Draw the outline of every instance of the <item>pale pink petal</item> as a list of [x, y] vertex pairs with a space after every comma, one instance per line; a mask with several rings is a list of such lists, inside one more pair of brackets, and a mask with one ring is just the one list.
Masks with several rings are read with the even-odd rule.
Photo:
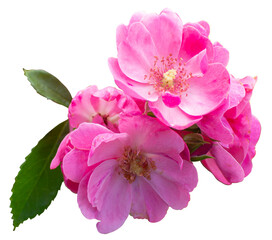
[[[164, 125], [154, 118], [145, 115], [135, 114], [136, 115], [122, 116], [119, 122], [119, 126], [120, 132], [124, 132], [128, 134], [131, 140], [130, 145], [144, 152], [149, 153], [162, 153], [166, 154], [171, 153], [175, 153], [179, 154], [184, 148], [184, 143], [181, 137], [174, 131], [170, 129]], [[164, 140], [167, 139], [167, 141]]]
[[99, 134], [106, 133], [113, 133], [110, 130], [98, 124], [92, 123], [82, 123], [77, 129], [72, 132], [71, 133], [71, 142], [74, 147], [75, 145], [75, 148], [83, 150], [90, 150], [90, 147], [91, 149], [93, 139]]
[[149, 32], [143, 24], [139, 22], [130, 25], [128, 31], [128, 35], [126, 40], [119, 44], [118, 53], [118, 61], [121, 69], [124, 74], [130, 78], [137, 81], [137, 82], [146, 83], [149, 81], [143, 77], [148, 74], [154, 62], [154, 56], [158, 55], [153, 41]]
[[143, 17], [142, 22], [146, 27], [150, 33], [157, 50], [160, 57], [166, 57], [170, 54], [177, 58], [181, 44], [182, 40], [182, 35], [183, 25], [181, 19], [174, 12], [168, 11], [163, 11], [160, 15], [154, 14], [149, 14]]
[[116, 40], [117, 50], [118, 48], [120, 43], [121, 43], [126, 40], [128, 32], [128, 27], [123, 24], [121, 26], [120, 24], [117, 28], [116, 33]]
[[210, 32], [210, 28], [208, 23], [204, 21], [199, 21], [201, 22], [193, 23], [187, 23], [186, 22], [185, 27], [191, 26], [195, 28], [203, 35], [207, 37], [208, 37], [208, 36]]
[[81, 211], [84, 216], [89, 219], [98, 219], [98, 213], [96, 208], [92, 206], [90, 202], [89, 203], [87, 195], [88, 191], [88, 184], [90, 176], [92, 172], [90, 172], [84, 176], [79, 185], [79, 187], [77, 197], [78, 204]]
[[129, 25], [130, 25], [136, 22], [140, 22], [142, 18], [146, 15], [144, 12], [137, 12], [133, 14], [130, 20]]
[[105, 160], [110, 159], [115, 159], [119, 158], [122, 154], [128, 137], [126, 133], [121, 133], [111, 134], [105, 133], [107, 134], [101, 134], [94, 138], [92, 145], [92, 147], [89, 154], [88, 165], [93, 165]]
[[149, 102], [149, 106], [152, 111], [159, 120], [165, 124], [175, 129], [181, 130], [193, 125], [194, 124], [200, 121], [202, 117], [200, 116], [191, 116], [186, 113], [178, 107], [172, 108], [167, 107], [163, 102], [161, 98], [159, 98], [159, 100], [155, 102]]
[[185, 208], [187, 206], [190, 199], [190, 196], [187, 190], [184, 190], [182, 186], [177, 183], [171, 181], [164, 177], [160, 174], [156, 172], [152, 171], [154, 172], [151, 172], [151, 178], [148, 182], [152, 187], [165, 202], [172, 208], [178, 210]]
[[109, 64], [110, 69], [113, 75], [115, 81], [118, 87], [122, 89], [125, 93], [132, 97], [145, 100], [145, 99], [151, 101], [155, 101], [158, 99], [158, 95], [155, 90], [153, 86], [147, 83], [140, 83], [132, 80], [125, 75], [124, 74], [121, 70], [119, 66], [118, 61], [116, 58], [109, 58], [108, 62]]
[[213, 49], [213, 59], [209, 61], [211, 61], [213, 63], [220, 63], [224, 66], [226, 67], [228, 63], [229, 59], [229, 54], [228, 50], [224, 48], [219, 46], [215, 46]]
[[224, 149], [220, 144], [216, 143], [214, 143], [212, 148], [211, 148], [210, 152], [215, 158], [216, 163], [218, 166], [220, 170], [228, 182], [233, 183], [237, 182], [241, 182], [244, 178], [244, 172], [241, 166], [240, 165], [233, 156]]
[[98, 90], [96, 86], [90, 86], [84, 90], [78, 92], [71, 102], [70, 106], [69, 107], [69, 115], [68, 113], [69, 122], [72, 128], [76, 128], [78, 127], [80, 123], [87, 122], [91, 122], [92, 116], [93, 116], [97, 114], [93, 107], [92, 103], [91, 102], [91, 96]]
[[187, 91], [182, 94], [181, 99], [180, 108], [188, 114], [195, 116], [203, 115], [208, 113], [212, 111], [219, 106], [224, 99], [228, 93], [230, 86], [230, 79], [229, 74], [225, 68], [220, 64], [210, 64], [207, 71], [203, 77], [193, 77], [188, 80], [189, 87]]
[[131, 186], [126, 179], [118, 174], [116, 171], [111, 178], [111, 182], [110, 187], [104, 190], [107, 191], [104, 199], [103, 204], [99, 213], [99, 218], [101, 221], [97, 224], [97, 228], [100, 233], [108, 233], [113, 231], [117, 229], [122, 226], [129, 214], [131, 208], [132, 196], [131, 190]]
[[157, 222], [161, 220], [165, 215], [168, 209], [168, 205], [165, 203], [144, 178], [140, 177], [139, 177], [131, 184], [132, 188], [132, 204], [130, 214], [135, 218], [146, 218], [151, 222]]
[[57, 168], [60, 164], [62, 162], [63, 158], [67, 152], [67, 147], [68, 143], [70, 140], [70, 134], [67, 134], [62, 141], [59, 146], [57, 152], [50, 165], [50, 169], [54, 169]]
[[63, 160], [63, 172], [66, 177], [72, 181], [75, 182], [79, 183], [84, 175], [88, 169], [87, 163], [89, 151], [73, 149], [68, 153], [65, 156]]
[[118, 163], [115, 159], [113, 160], [108, 160], [102, 163], [95, 168], [89, 179], [88, 186], [88, 192], [87, 194], [89, 202], [91, 203], [93, 207], [96, 207], [100, 212], [104, 202], [106, 194], [107, 194], [109, 188], [111, 188], [111, 181], [112, 177], [115, 173]]

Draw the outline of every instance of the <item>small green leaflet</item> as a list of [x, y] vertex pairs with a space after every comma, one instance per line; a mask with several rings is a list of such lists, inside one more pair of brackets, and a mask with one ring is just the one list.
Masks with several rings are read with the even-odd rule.
[[207, 155], [202, 155], [198, 156], [192, 156], [191, 159], [192, 162], [201, 161], [205, 159], [211, 158], [215, 158], [214, 157]]
[[55, 77], [49, 73], [43, 70], [27, 70], [23, 69], [25, 75], [32, 86], [39, 94], [53, 101], [66, 107], [68, 107], [72, 99], [72, 97], [70, 93], [66, 87]]
[[69, 132], [69, 126], [68, 119], [57, 126], [42, 138], [26, 158], [25, 162], [21, 165], [20, 170], [15, 180], [12, 190], [11, 202], [10, 206], [12, 210], [14, 230], [22, 223], [29, 218], [32, 219], [38, 214], [39, 215], [50, 205], [51, 201], [55, 198], [60, 187], [63, 181], [62, 173], [59, 167], [54, 170], [50, 170], [50, 164], [55, 155], [59, 145], [62, 140]]
[[208, 142], [204, 141], [203, 136], [201, 134], [197, 133], [190, 133], [186, 135], [183, 138], [187, 145], [190, 151], [190, 153], [192, 153], [194, 152], [199, 148], [205, 144], [211, 144]]

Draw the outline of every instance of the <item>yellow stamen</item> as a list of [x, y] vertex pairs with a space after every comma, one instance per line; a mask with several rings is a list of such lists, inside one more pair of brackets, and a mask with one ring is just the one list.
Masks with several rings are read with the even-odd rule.
[[171, 86], [172, 88], [174, 84], [174, 80], [176, 76], [177, 72], [175, 69], [171, 69], [169, 70], [163, 74], [163, 78], [162, 81], [163, 87], [166, 87], [167, 86], [171, 88]]

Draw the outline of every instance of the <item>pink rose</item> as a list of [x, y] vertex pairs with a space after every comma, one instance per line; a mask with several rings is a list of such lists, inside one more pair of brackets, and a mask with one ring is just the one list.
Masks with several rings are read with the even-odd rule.
[[228, 61], [228, 52], [218, 43], [212, 44], [208, 38], [209, 32], [209, 26], [206, 22], [192, 23], [183, 25], [181, 20], [177, 14], [168, 10], [163, 10], [160, 15], [154, 14], [136, 14], [132, 17], [128, 26], [122, 25], [117, 28], [117, 42], [118, 58], [109, 58], [109, 65], [117, 85], [129, 95], [136, 98], [147, 100], [150, 108], [153, 112], [163, 123], [177, 129], [183, 129], [192, 125], [202, 119], [202, 117], [216, 109], [227, 96], [229, 89], [230, 76], [225, 68]]
[[113, 131], [117, 131], [118, 127], [119, 114], [122, 112], [140, 111], [137, 105], [131, 98], [115, 88], [111, 87], [107, 87], [103, 89], [98, 90], [96, 86], [91, 86], [79, 92], [73, 99], [69, 107], [69, 121], [72, 128], [77, 128], [81, 123], [86, 122], [91, 122], [100, 124], [107, 127]]
[[231, 76], [231, 86], [229, 96], [218, 109], [204, 117], [198, 124], [203, 134], [217, 141], [211, 141], [210, 146], [204, 146], [208, 152], [208, 154], [214, 157], [214, 159], [207, 159], [202, 161], [202, 163], [208, 170], [212, 172], [217, 179], [223, 183], [229, 184], [242, 181], [250, 172], [252, 168], [252, 159], [255, 155], [255, 147], [259, 138], [261, 129], [259, 121], [252, 115], [249, 101], [256, 81], [256, 79], [250, 77], [246, 77], [242, 79], [236, 79]]
[[[145, 218], [152, 222], [160, 221], [165, 215], [169, 206], [175, 209], [181, 209], [187, 206], [190, 198], [189, 194], [195, 187], [197, 183], [197, 173], [192, 163], [182, 158], [180, 154], [186, 150], [184, 142], [178, 134], [154, 118], [138, 114], [134, 115], [122, 115], [119, 121], [119, 133], [115, 133], [100, 125], [92, 123], [83, 123], [77, 129], [70, 133], [69, 139], [74, 147], [63, 159], [63, 173], [68, 179], [79, 180], [78, 199], [79, 206], [84, 216], [90, 219], [96, 219], [100, 221], [97, 225], [98, 231], [102, 233], [108, 233], [120, 228], [130, 213], [135, 218]], [[80, 155], [85, 151], [88, 157]]]

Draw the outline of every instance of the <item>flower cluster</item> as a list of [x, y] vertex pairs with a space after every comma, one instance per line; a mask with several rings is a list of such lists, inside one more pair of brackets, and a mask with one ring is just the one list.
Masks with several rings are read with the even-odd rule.
[[165, 215], [168, 208], [179, 209], [186, 207], [190, 199], [189, 193], [197, 186], [198, 178], [193, 162], [198, 160], [213, 174], [216, 179], [225, 184], [241, 182], [251, 171], [253, 158], [255, 154], [255, 146], [259, 138], [261, 128], [257, 119], [252, 115], [249, 101], [257, 79], [250, 77], [239, 79], [231, 75], [226, 68], [229, 58], [229, 53], [219, 42], [213, 43], [209, 40], [209, 25], [205, 21], [183, 24], [178, 15], [170, 10], [164, 10], [159, 15], [138, 13], [133, 15], [128, 25], [120, 25], [117, 30], [117, 58], [109, 58], [109, 66], [116, 84], [123, 92], [110, 86], [99, 91], [96, 86], [91, 86], [79, 92], [70, 103], [69, 112], [70, 133], [63, 139], [51, 164], [51, 169], [61, 166], [65, 184], [72, 191], [77, 194], [78, 205], [85, 218], [98, 220], [97, 228], [100, 233], [109, 233], [119, 228], [130, 214], [134, 218], [147, 219], [151, 222], [160, 221]]

